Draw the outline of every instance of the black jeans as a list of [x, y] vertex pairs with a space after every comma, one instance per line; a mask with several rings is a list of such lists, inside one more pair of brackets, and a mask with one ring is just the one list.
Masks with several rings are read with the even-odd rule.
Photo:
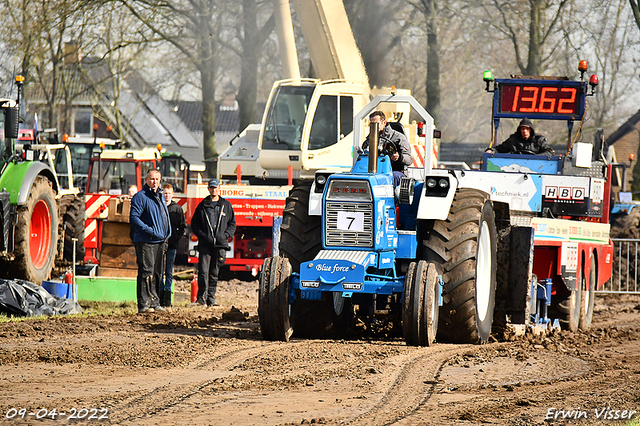
[[136, 252], [138, 269], [137, 282], [137, 295], [138, 309], [142, 309], [160, 306], [159, 291], [162, 284], [163, 268], [163, 261], [166, 244], [162, 243], [150, 244], [152, 243], [134, 243]]
[[198, 286], [197, 303], [211, 305], [216, 302], [215, 296], [217, 288], [218, 276], [220, 268], [224, 263], [226, 250], [221, 248], [215, 248], [211, 249], [199, 250], [198, 281]]

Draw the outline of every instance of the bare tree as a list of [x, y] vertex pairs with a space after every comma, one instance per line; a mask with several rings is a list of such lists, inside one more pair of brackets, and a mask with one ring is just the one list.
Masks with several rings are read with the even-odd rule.
[[275, 26], [275, 20], [272, 14], [261, 26], [259, 22], [260, 15], [266, 15], [263, 10], [266, 3], [253, 0], [242, 0], [240, 13], [242, 18], [235, 26], [235, 38], [239, 41], [240, 47], [236, 47], [232, 42], [220, 40], [221, 44], [235, 53], [241, 59], [241, 66], [240, 81], [237, 98], [239, 106], [239, 119], [240, 129], [244, 129], [248, 125], [255, 122], [256, 118], [257, 95], [258, 91], [258, 68], [264, 43], [272, 32]]
[[69, 40], [81, 40], [87, 23], [83, 13], [84, 3], [67, 0], [60, 0], [41, 2], [26, 0], [3, 0], [1, 6], [9, 18], [3, 27], [8, 37], [5, 41], [20, 65], [20, 73], [25, 76], [27, 93], [34, 92], [45, 101], [46, 109], [43, 119], [45, 126], [52, 127], [60, 126], [65, 128], [68, 123], [70, 101], [79, 94], [73, 80], [73, 75], [67, 72], [66, 63], [71, 62], [73, 52], [64, 49]]
[[344, 3], [355, 38], [362, 55], [371, 86], [380, 86], [392, 84], [389, 53], [400, 46], [404, 33], [414, 25], [406, 10], [403, 0], [394, 0], [383, 2], [379, 0], [345, 0]]
[[629, 0], [630, 5], [632, 9], [632, 13], [634, 17], [636, 24], [640, 30], [640, 10], [638, 1], [634, 0]]
[[541, 75], [551, 61], [560, 41], [557, 35], [559, 33], [558, 22], [569, 0], [491, 0], [490, 3], [481, 5], [485, 12], [485, 22], [502, 34], [511, 43], [514, 53], [516, 63], [523, 75]]
[[437, 122], [439, 115], [441, 98], [440, 83], [440, 47], [438, 41], [438, 17], [437, 2], [434, 0], [407, 0], [413, 7], [421, 12], [424, 17], [425, 28], [427, 37], [427, 56], [425, 85], [426, 95], [426, 108]]
[[218, 42], [225, 6], [224, 2], [213, 0], [120, 0], [133, 13], [136, 18], [159, 37], [174, 46], [187, 61], [194, 66], [200, 76], [202, 104], [203, 150], [208, 174], [212, 176], [216, 173], [216, 162], [218, 154], [215, 145], [215, 102], [216, 80], [218, 69]]
[[15, 58], [19, 64], [17, 71], [12, 60], [2, 62], [4, 74], [9, 75], [12, 85], [14, 75], [16, 72], [24, 76], [26, 86], [30, 83], [31, 77], [30, 73], [32, 66], [32, 47], [35, 43], [37, 37], [37, 33], [33, 25], [27, 25], [30, 23], [37, 24], [35, 10], [35, 2], [28, 0], [3, 0], [0, 4], [2, 15], [6, 17], [4, 24], [0, 28], [0, 33], [2, 37], [4, 50], [9, 54], [9, 58]]
[[84, 60], [80, 62], [78, 71], [87, 85], [90, 85], [94, 108], [92, 113], [103, 122], [111, 124], [113, 133], [124, 141], [128, 141], [131, 134], [129, 127], [121, 112], [122, 92], [126, 78], [135, 71], [139, 71], [143, 64], [152, 63], [151, 55], [149, 47], [158, 47], [156, 42], [154, 46], [153, 34], [136, 25], [138, 21], [126, 9], [116, 2], [95, 0], [93, 7], [93, 16], [98, 17], [87, 29], [83, 45], [83, 52], [86, 56]]

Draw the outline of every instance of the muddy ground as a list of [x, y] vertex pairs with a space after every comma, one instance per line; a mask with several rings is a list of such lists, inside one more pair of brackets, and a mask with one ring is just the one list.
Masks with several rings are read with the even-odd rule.
[[[584, 333], [558, 332], [545, 337], [528, 336], [509, 342], [494, 342], [483, 346], [439, 344], [426, 348], [407, 347], [401, 338], [372, 337], [349, 340], [294, 340], [288, 343], [262, 341], [257, 316], [257, 282], [230, 281], [220, 283], [219, 308], [176, 308], [161, 314], [57, 318], [0, 324], [0, 424], [73, 424], [72, 415], [84, 417], [82, 423], [105, 424], [276, 425], [325, 424], [376, 425], [447, 425], [628, 424], [615, 416], [640, 419], [640, 296], [598, 296], [592, 331]], [[560, 421], [563, 414], [572, 418]]]

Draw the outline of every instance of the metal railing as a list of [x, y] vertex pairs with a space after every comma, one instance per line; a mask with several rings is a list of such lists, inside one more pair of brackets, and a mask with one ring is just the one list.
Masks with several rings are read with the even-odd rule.
[[640, 260], [638, 255], [640, 247], [640, 239], [612, 239], [614, 247], [613, 254], [613, 266], [612, 277], [597, 293], [604, 293], [627, 294], [640, 294], [640, 284], [638, 281], [639, 274]]

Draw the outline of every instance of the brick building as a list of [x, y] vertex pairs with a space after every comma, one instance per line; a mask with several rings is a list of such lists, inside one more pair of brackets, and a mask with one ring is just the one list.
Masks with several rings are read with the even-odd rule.
[[[630, 191], [632, 190], [631, 184], [633, 179], [633, 171], [636, 167], [640, 142], [640, 109], [614, 132], [606, 138], [607, 145], [613, 147], [615, 151], [615, 158], [612, 158], [612, 162], [625, 163], [629, 165], [627, 175], [627, 190]], [[633, 188], [633, 190], [640, 190], [640, 188]]]

